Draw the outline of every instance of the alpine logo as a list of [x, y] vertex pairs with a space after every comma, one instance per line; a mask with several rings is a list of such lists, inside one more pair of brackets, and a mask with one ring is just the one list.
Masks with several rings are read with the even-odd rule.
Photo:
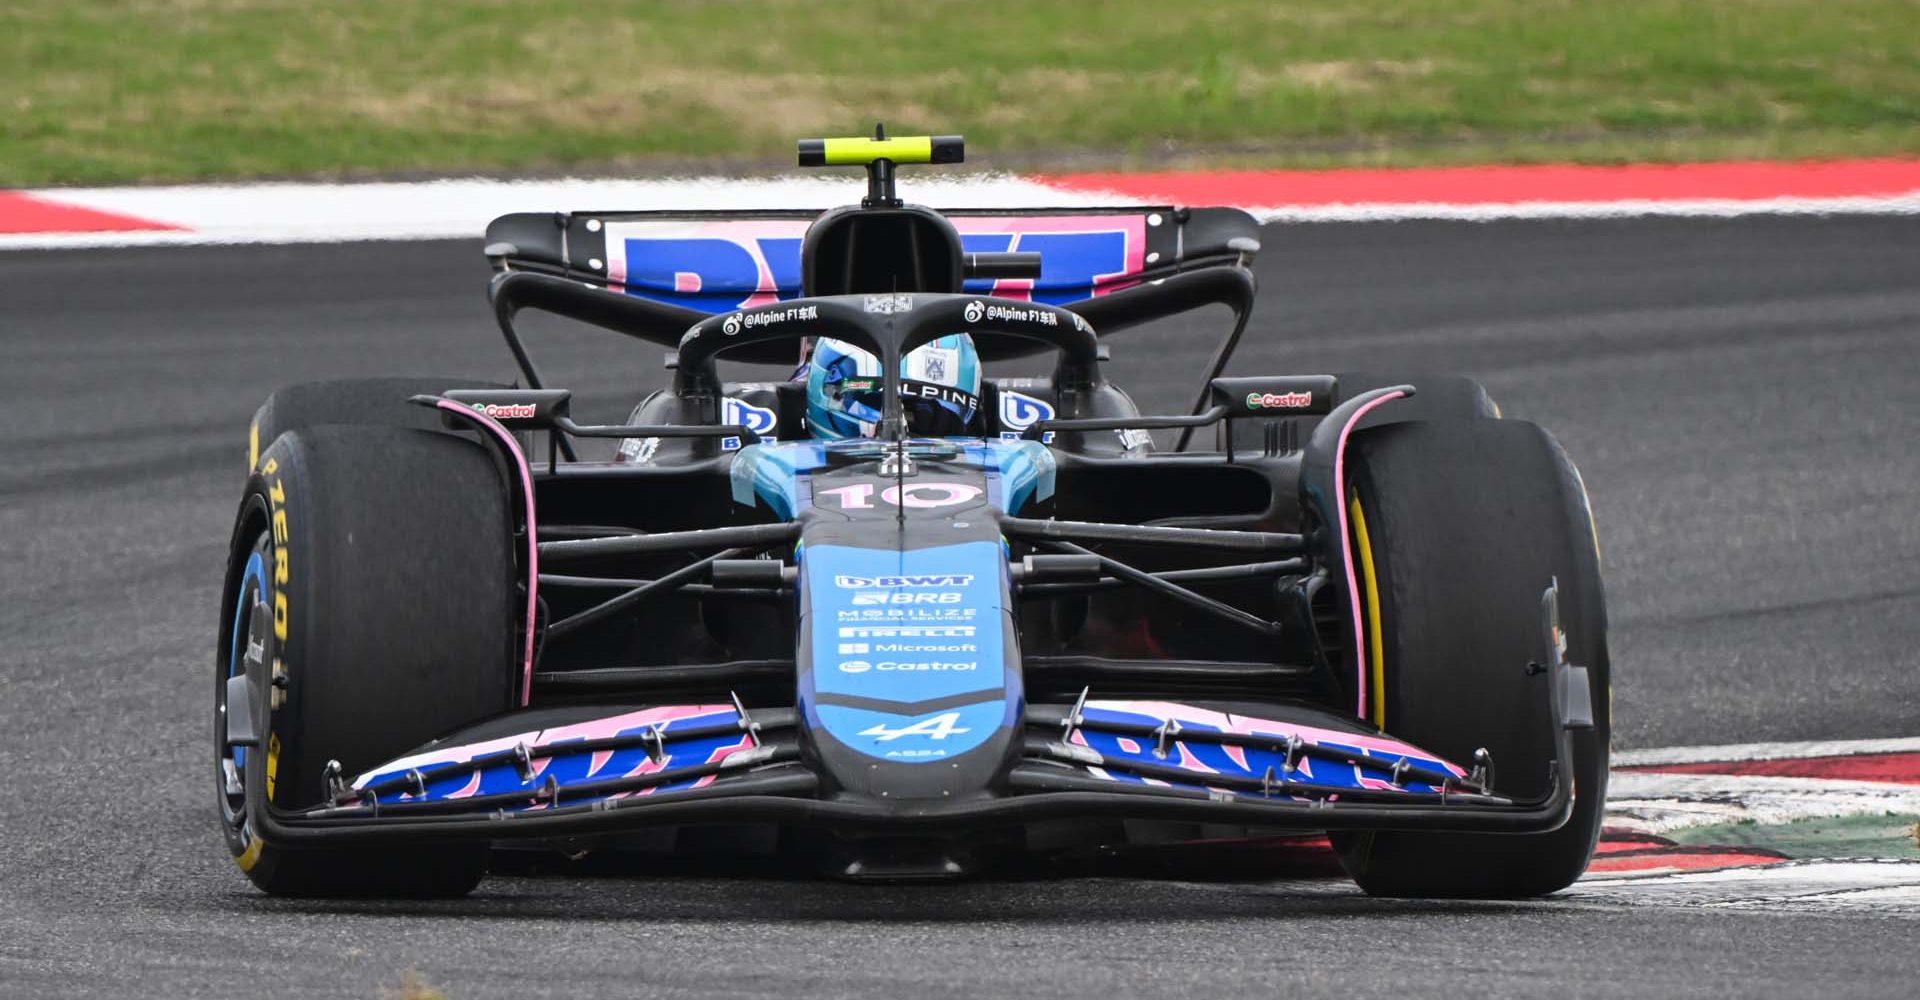
[[[904, 380], [901, 386], [902, 397], [927, 399], [955, 404], [970, 411], [977, 403], [976, 397], [960, 388], [915, 380]], [[924, 367], [930, 379], [945, 379], [944, 368], [930, 359]]]
[[975, 578], [970, 574], [941, 574], [935, 575], [881, 576], [836, 575], [835, 580], [837, 586], [844, 589], [888, 588], [898, 587], [913, 588], [958, 587], [969, 586]]
[[1251, 410], [1270, 409], [1298, 409], [1312, 406], [1312, 392], [1304, 391], [1280, 393], [1248, 393], [1245, 399], [1246, 406]]
[[968, 728], [959, 726], [960, 712], [949, 712], [921, 720], [907, 726], [896, 728], [880, 723], [861, 731], [859, 735], [873, 738], [878, 742], [889, 742], [908, 736], [916, 736], [940, 741], [952, 735], [962, 735], [972, 731]]

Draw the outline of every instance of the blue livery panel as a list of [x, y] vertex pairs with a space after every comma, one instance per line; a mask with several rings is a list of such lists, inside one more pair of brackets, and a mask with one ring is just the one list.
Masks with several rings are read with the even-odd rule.
[[838, 741], [862, 753], [893, 762], [922, 763], [950, 758], [975, 748], [1016, 720], [1018, 678], [1007, 662], [1005, 646], [1010, 627], [1004, 553], [999, 542], [977, 541], [904, 551], [814, 543], [804, 548], [805, 614], [811, 635], [811, 671], [802, 686], [802, 706], [809, 720]]

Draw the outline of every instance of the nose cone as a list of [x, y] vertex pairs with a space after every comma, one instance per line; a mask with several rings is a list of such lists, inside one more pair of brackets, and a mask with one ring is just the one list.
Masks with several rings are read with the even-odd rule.
[[1023, 704], [1005, 553], [992, 512], [980, 507], [954, 516], [932, 516], [837, 519], [811, 524], [803, 538], [798, 696], [805, 741], [835, 792], [899, 805], [906, 809], [992, 794], [1014, 753]]

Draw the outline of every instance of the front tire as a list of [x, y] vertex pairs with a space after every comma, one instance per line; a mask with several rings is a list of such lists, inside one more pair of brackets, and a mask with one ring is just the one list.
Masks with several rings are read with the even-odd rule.
[[[311, 426], [283, 434], [258, 458], [235, 528], [216, 678], [216, 752], [227, 841], [240, 867], [261, 890], [285, 896], [453, 896], [469, 892], [485, 873], [486, 846], [438, 845], [402, 850], [293, 849], [261, 840], [254, 819], [260, 810], [309, 808], [326, 800], [326, 764], [336, 759], [345, 780], [446, 733], [511, 708], [518, 688], [513, 651], [518, 632], [509, 494], [490, 451], [452, 434], [391, 427]], [[261, 745], [234, 749], [225, 741], [227, 678], [244, 669]]]
[[1604, 806], [1609, 744], [1609, 673], [1604, 606], [1592, 523], [1577, 472], [1550, 434], [1527, 421], [1479, 419], [1392, 424], [1359, 435], [1350, 453], [1357, 471], [1349, 493], [1357, 566], [1370, 633], [1380, 637], [1371, 696], [1376, 725], [1452, 761], [1465, 762], [1482, 746], [1493, 754], [1496, 792], [1526, 802], [1551, 791], [1547, 761], [1556, 755], [1556, 736], [1540, 676], [1527, 676], [1527, 663], [1541, 659], [1540, 593], [1557, 578], [1569, 661], [1588, 668], [1595, 727], [1573, 733], [1575, 807], [1568, 823], [1549, 833], [1514, 835], [1385, 831], [1333, 837], [1346, 871], [1371, 895], [1514, 898], [1545, 894], [1566, 887], [1584, 871], [1597, 841]]

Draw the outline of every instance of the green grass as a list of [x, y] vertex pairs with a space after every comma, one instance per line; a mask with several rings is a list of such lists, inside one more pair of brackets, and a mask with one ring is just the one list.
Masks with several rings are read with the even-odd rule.
[[502, 0], [6, 0], [0, 21], [0, 186], [385, 173], [784, 165], [796, 136], [857, 133], [883, 117], [896, 132], [962, 131], [978, 161], [1001, 166], [1302, 165], [1825, 156], [1920, 153], [1920, 5], [1913, 0], [1106, 0], [1096, 2], [703, 0], [558, 4]]
[[1668, 835], [1680, 844], [1747, 845], [1771, 848], [1796, 858], [1862, 857], [1920, 859], [1920, 824], [1914, 821], [1920, 817], [1886, 814], [1798, 820], [1787, 824], [1765, 825], [1746, 823], [1686, 829]]

